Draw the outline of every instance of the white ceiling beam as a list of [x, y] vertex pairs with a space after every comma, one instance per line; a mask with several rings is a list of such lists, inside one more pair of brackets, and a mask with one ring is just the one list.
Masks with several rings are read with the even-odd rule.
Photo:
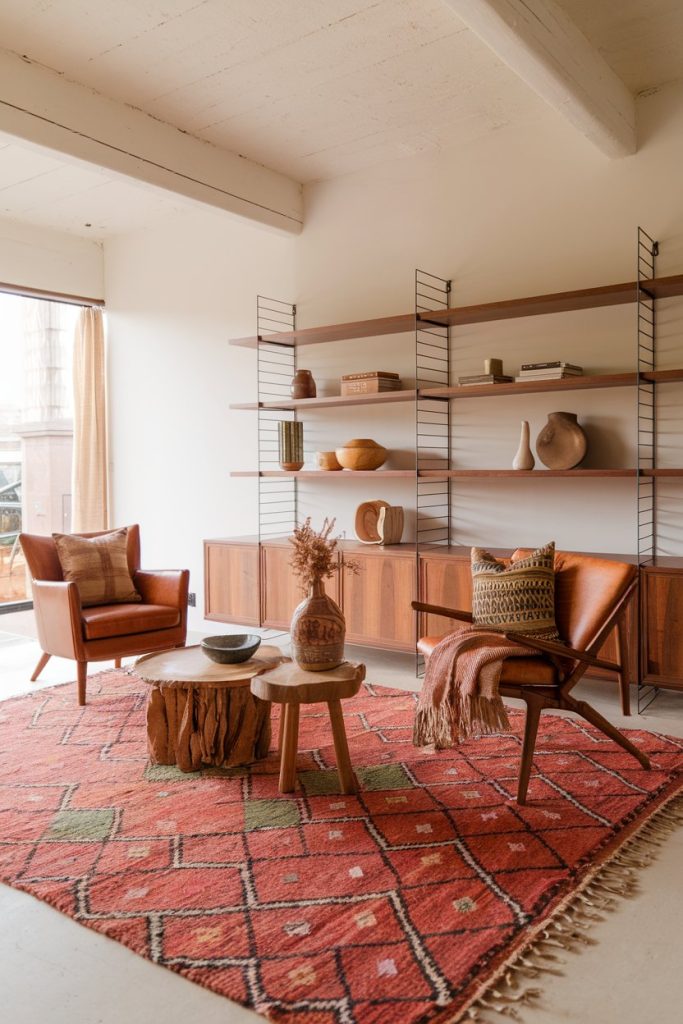
[[186, 197], [295, 234], [301, 231], [303, 220], [302, 186], [282, 174], [183, 132], [133, 107], [111, 100], [88, 88], [70, 81], [58, 73], [8, 51], [0, 51], [0, 130], [30, 142]]
[[630, 92], [598, 52], [554, 0], [446, 0], [460, 18], [487, 46], [543, 99], [608, 156], [619, 157], [633, 154], [637, 149], [635, 103]]

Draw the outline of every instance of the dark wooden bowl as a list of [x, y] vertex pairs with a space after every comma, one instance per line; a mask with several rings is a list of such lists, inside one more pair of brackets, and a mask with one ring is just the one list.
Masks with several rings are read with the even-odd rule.
[[201, 642], [201, 647], [205, 655], [214, 662], [221, 664], [234, 664], [248, 661], [255, 653], [261, 643], [261, 637], [254, 634], [234, 634], [230, 635], [219, 635], [204, 638]]

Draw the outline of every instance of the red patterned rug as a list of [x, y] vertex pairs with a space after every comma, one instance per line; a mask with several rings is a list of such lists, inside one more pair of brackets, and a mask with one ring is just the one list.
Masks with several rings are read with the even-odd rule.
[[[657, 837], [678, 820], [672, 801], [683, 785], [683, 741], [645, 732], [632, 734], [654, 762], [650, 773], [596, 731], [568, 718], [543, 716], [527, 808], [514, 803], [523, 717], [513, 714], [514, 734], [472, 741], [455, 750], [430, 754], [411, 745], [414, 695], [370, 687], [344, 706], [351, 753], [363, 789], [357, 797], [339, 796], [327, 718], [316, 707], [303, 708], [297, 796], [278, 795], [276, 755], [249, 770], [213, 770], [191, 775], [146, 762], [145, 687], [122, 672], [106, 672], [89, 680], [89, 705], [78, 708], [73, 684], [0, 703], [0, 878], [146, 957], [276, 1021], [304, 1024], [422, 1024], [460, 1020], [477, 1002], [501, 1007], [524, 995], [516, 980], [541, 970], [557, 945], [571, 944], [600, 900], [627, 891]], [[559, 909], [565, 909], [563, 931], [553, 932]], [[533, 942], [531, 954], [516, 959]]]

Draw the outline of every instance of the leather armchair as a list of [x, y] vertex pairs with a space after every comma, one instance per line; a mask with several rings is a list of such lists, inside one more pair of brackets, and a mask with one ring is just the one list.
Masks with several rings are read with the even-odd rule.
[[[186, 637], [189, 570], [144, 572], [140, 567], [140, 541], [138, 524], [128, 527], [127, 544], [128, 565], [135, 585], [142, 598], [141, 603], [121, 603], [82, 608], [76, 584], [64, 581], [54, 540], [49, 536], [21, 534], [20, 541], [32, 578], [33, 601], [39, 640], [43, 653], [31, 678], [35, 682], [52, 655], [75, 660], [77, 664], [78, 698], [80, 706], [86, 704], [86, 682], [88, 661], [114, 660], [118, 668], [122, 657], [185, 646]], [[100, 533], [85, 533], [76, 536], [93, 537]]]
[[[591, 666], [608, 670], [619, 676], [623, 713], [629, 715], [629, 655], [624, 622], [629, 603], [635, 595], [638, 578], [637, 566], [592, 556], [558, 551], [555, 557], [555, 608], [558, 630], [565, 643], [559, 643], [522, 637], [517, 633], [501, 632], [507, 641], [527, 648], [530, 656], [504, 660], [499, 686], [501, 695], [525, 700], [527, 713], [518, 788], [517, 803], [525, 804], [540, 715], [545, 708], [573, 711], [591, 723], [636, 758], [645, 769], [650, 767], [649, 760], [634, 744], [587, 702], [576, 700], [570, 692]], [[416, 611], [472, 623], [471, 611], [446, 608], [415, 601], [411, 605]], [[616, 627], [620, 659], [614, 662], [599, 658], [597, 654], [611, 632]], [[418, 648], [427, 659], [442, 636], [432, 636], [419, 639]], [[512, 561], [530, 554], [529, 550], [518, 549], [512, 556]]]

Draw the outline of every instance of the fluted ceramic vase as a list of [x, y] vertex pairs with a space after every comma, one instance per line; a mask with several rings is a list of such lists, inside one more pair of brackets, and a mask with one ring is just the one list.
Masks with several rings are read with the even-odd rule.
[[529, 425], [528, 421], [522, 421], [519, 446], [511, 466], [515, 470], [532, 470], [535, 464], [535, 460], [530, 447], [530, 440]]
[[325, 593], [322, 581], [318, 580], [311, 585], [309, 594], [295, 609], [290, 627], [292, 655], [299, 667], [307, 671], [325, 671], [338, 667], [344, 660], [345, 620], [341, 610], [334, 600]]

